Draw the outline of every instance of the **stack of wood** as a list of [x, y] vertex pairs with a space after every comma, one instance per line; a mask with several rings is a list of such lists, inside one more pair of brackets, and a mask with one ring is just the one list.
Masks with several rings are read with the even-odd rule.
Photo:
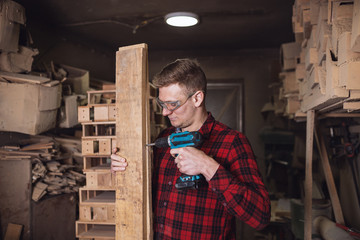
[[[291, 82], [293, 87], [297, 88], [294, 92], [298, 92], [297, 96], [299, 101], [297, 109], [291, 108], [290, 113], [300, 114], [312, 110], [319, 110], [325, 112], [343, 112], [356, 111], [360, 110], [360, 0], [295, 0], [293, 7], [293, 15], [292, 20], [295, 37], [295, 42], [282, 45], [282, 52], [283, 72], [279, 75], [284, 84], [283, 90], [286, 98], [286, 91], [285, 82]], [[290, 54], [291, 59], [287, 58]]]
[[[85, 177], [86, 176], [81, 173], [82, 165], [77, 164], [76, 157], [77, 155], [81, 154], [81, 141], [71, 140], [67, 141], [66, 138], [58, 138], [62, 143], [59, 142], [54, 138], [38, 135], [22, 141], [18, 146], [3, 146], [0, 150], [0, 158], [9, 160], [10, 159], [29, 159], [32, 163], [32, 179], [33, 187], [32, 198], [34, 201], [38, 201], [47, 194], [52, 195], [56, 195], [64, 193], [78, 192], [80, 186], [84, 185]], [[73, 146], [72, 150], [69, 145]], [[72, 152], [68, 152], [70, 148]]]

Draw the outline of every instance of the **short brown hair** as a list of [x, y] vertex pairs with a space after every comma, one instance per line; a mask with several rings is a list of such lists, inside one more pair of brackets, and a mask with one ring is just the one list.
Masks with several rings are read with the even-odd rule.
[[152, 81], [155, 87], [159, 88], [169, 86], [169, 85], [178, 83], [179, 84], [186, 87], [187, 93], [189, 95], [194, 93], [199, 90], [204, 92], [206, 95], [206, 88], [207, 82], [205, 74], [201, 68], [197, 60], [187, 59], [179, 59], [165, 66], [159, 73], [155, 75]]

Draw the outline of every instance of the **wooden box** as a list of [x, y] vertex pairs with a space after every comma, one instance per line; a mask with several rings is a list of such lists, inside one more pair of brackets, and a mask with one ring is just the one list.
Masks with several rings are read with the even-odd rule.
[[95, 104], [97, 105], [79, 106], [78, 109], [78, 121], [81, 123], [85, 123], [95, 121], [115, 121], [116, 119], [116, 114], [115, 105], [113, 104]]
[[82, 141], [82, 155], [85, 156], [97, 155], [101, 156], [106, 155], [111, 155], [112, 151], [112, 150], [116, 145], [116, 140], [111, 138], [97, 138], [91, 139], [87, 138], [83, 138]]
[[80, 239], [104, 239], [111, 240], [111, 239], [115, 240], [115, 224], [111, 223], [96, 223], [84, 221], [76, 221], [76, 237]]
[[109, 223], [115, 223], [115, 191], [107, 191], [89, 190], [81, 187], [80, 194], [81, 199], [79, 207], [79, 220], [82, 221], [104, 222]]
[[90, 188], [92, 188], [103, 189], [101, 188], [111, 189], [115, 188], [115, 174], [110, 173], [110, 165], [106, 168], [99, 167], [97, 168], [95, 167], [90, 170], [84, 170], [84, 171], [86, 175], [86, 186]]
[[[96, 156], [94, 157], [83, 157], [83, 169], [84, 171], [95, 167], [102, 167], [102, 166], [110, 168], [110, 161], [111, 161], [109, 157], [107, 156], [102, 157]], [[109, 162], [108, 160], [109, 158]]]

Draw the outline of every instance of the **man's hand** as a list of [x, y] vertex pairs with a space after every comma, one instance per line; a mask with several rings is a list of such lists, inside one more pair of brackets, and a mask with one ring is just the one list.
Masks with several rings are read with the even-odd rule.
[[126, 159], [118, 155], [118, 150], [119, 149], [115, 148], [112, 150], [111, 161], [111, 171], [112, 173], [116, 173], [118, 171], [125, 171], [127, 164]]
[[175, 162], [180, 172], [189, 175], [195, 175], [202, 174], [208, 182], [214, 176], [220, 164], [218, 163], [212, 158], [207, 155], [202, 151], [192, 147], [185, 147], [183, 148], [171, 149], [170, 153], [175, 157]]

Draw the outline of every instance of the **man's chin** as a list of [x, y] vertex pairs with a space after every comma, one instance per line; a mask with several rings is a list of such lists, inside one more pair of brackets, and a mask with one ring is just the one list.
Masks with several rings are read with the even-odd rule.
[[172, 126], [176, 128], [177, 128], [181, 127], [181, 123], [180, 125], [176, 120], [171, 120], [169, 119]]

